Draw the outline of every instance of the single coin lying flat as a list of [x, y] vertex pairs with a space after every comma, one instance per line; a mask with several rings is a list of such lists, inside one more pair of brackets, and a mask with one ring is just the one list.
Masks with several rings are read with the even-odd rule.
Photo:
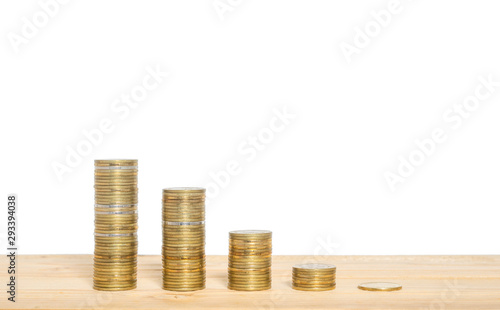
[[395, 291], [400, 290], [402, 289], [402, 285], [396, 283], [384, 282], [370, 282], [368, 283], [363, 283], [358, 286], [359, 289], [369, 291]]

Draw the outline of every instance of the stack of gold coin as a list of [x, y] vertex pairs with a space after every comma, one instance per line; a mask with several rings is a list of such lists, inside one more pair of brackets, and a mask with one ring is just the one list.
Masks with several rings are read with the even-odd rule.
[[272, 251], [272, 232], [265, 230], [241, 230], [239, 231], [233, 231], [229, 233], [228, 286], [229, 289], [241, 291], [256, 291], [271, 289], [271, 273]]
[[313, 263], [308, 263], [306, 264], [301, 264], [293, 266], [293, 270], [292, 274], [293, 280], [292, 287], [297, 290], [310, 291], [322, 291], [331, 290], [335, 289], [336, 285], [336, 267], [333, 265]]
[[94, 264], [94, 289], [99, 290], [113, 291], [128, 290], [136, 288], [137, 260], [137, 221], [138, 217], [137, 210], [138, 196], [137, 179], [138, 165], [137, 160], [95, 160], [95, 230], [94, 235], [95, 241]]
[[163, 190], [163, 245], [162, 249], [163, 271], [163, 288], [166, 290], [177, 291], [192, 291], [204, 289], [206, 276], [205, 265], [205, 189], [193, 187], [178, 187], [176, 188], [168, 188]]

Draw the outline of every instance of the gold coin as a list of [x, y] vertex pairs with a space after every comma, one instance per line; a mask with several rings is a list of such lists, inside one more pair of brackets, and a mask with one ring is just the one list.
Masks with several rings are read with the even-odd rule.
[[204, 254], [204, 247], [200, 246], [193, 247], [191, 246], [173, 247], [167, 246], [163, 246], [162, 249], [164, 253], [168, 253], [181, 255], [190, 254]]
[[205, 282], [207, 281], [201, 281], [199, 282], [192, 282], [188, 283], [178, 282], [163, 282], [163, 285], [164, 289], [169, 290], [182, 290], [180, 289], [189, 290], [200, 290], [205, 288]]
[[95, 203], [100, 204], [137, 204], [138, 200], [137, 198], [131, 199], [111, 199], [105, 198], [107, 199], [96, 198], [95, 201]]
[[127, 170], [129, 171], [105, 172], [97, 172], [97, 170], [94, 174], [94, 188], [106, 189], [106, 188], [111, 186], [114, 187], [120, 187], [116, 184], [124, 185], [122, 186], [127, 189], [130, 188], [137, 188], [138, 180], [138, 171]]
[[169, 187], [171, 188], [167, 188], [163, 189], [163, 192], [166, 193], [182, 193], [186, 192], [193, 193], [205, 193], [205, 188], [197, 187]]
[[200, 290], [205, 288], [205, 282], [207, 281], [201, 281], [197, 282], [191, 282], [187, 283], [183, 282], [163, 282], [163, 285], [164, 289], [171, 290], [189, 289], [190, 290]]
[[201, 188], [171, 188], [163, 190], [162, 227], [163, 231], [162, 242], [163, 242], [162, 251], [163, 288], [167, 290], [178, 291], [191, 291], [204, 289], [206, 276], [205, 268], [206, 264], [205, 257], [205, 206], [204, 202], [205, 198], [205, 190]]
[[137, 264], [135, 263], [123, 263], [125, 262], [114, 264], [110, 264], [104, 263], [94, 262], [94, 270], [99, 270], [124, 269], [130, 270], [131, 269], [135, 269], [137, 268]]
[[133, 246], [131, 247], [115, 247], [109, 248], [103, 247], [99, 247], [95, 249], [95, 253], [98, 254], [102, 254], [100, 255], [112, 253], [119, 254], [126, 254], [135, 253], [137, 249], [137, 246]]
[[137, 280], [137, 255], [138, 245], [136, 232], [138, 227], [137, 222], [138, 218], [137, 209], [138, 192], [137, 183], [137, 160], [116, 160], [104, 161], [96, 160], [94, 178], [95, 203], [94, 207], [95, 213], [95, 220], [94, 239], [95, 243], [94, 254], [94, 269], [93, 276], [95, 290], [102, 290], [115, 291], [135, 289]]
[[200, 201], [205, 199], [205, 194], [203, 193], [189, 192], [169, 193], [165, 193], [164, 191], [163, 196], [163, 201], [174, 200], [200, 200]]
[[163, 270], [163, 274], [164, 280], [169, 280], [167, 279], [173, 280], [186, 279], [187, 281], [191, 281], [203, 279], [206, 277], [204, 266], [201, 268], [197, 266], [196, 269], [189, 270], [181, 269], [165, 269]]
[[171, 247], [180, 246], [186, 245], [201, 246], [205, 245], [205, 237], [197, 237], [193, 238], [183, 237], [176, 238], [170, 237], [163, 237], [163, 242], [167, 244], [167, 245]]
[[271, 264], [265, 264], [267, 265], [262, 264], [258, 265], [259, 264], [229, 264], [228, 268], [241, 269], [259, 269], [270, 268], [271, 266]]
[[94, 160], [94, 164], [97, 166], [111, 166], [116, 165], [131, 166], [136, 165], [138, 164], [138, 160], [134, 159], [107, 159], [105, 160]]
[[164, 260], [164, 265], [165, 269], [182, 269], [187, 267], [194, 271], [195, 270], [201, 270], [205, 265], [205, 260], [203, 259], [200, 259], [196, 260]]
[[229, 249], [239, 250], [250, 249], [266, 249], [270, 250], [272, 249], [272, 245], [269, 243], [239, 243], [230, 242], [229, 247]]
[[175, 254], [166, 253], [168, 254], [162, 253], [162, 261], [170, 261], [189, 260], [194, 260], [192, 261], [200, 260], [204, 260], [205, 258], [204, 254], [196, 254], [192, 255], [186, 254]]
[[137, 188], [137, 181], [135, 180], [122, 180], [114, 178], [113, 179], [107, 180], [94, 180], [95, 188], [119, 187], [130, 188]]
[[106, 291], [119, 291], [132, 290], [137, 288], [136, 283], [130, 284], [113, 286], [109, 285], [105, 285], [94, 283], [93, 289], [94, 288], [95, 290]]
[[137, 270], [135, 269], [115, 269], [111, 270], [94, 270], [94, 279], [98, 280], [119, 279], [126, 281], [134, 280], [137, 274]]
[[228, 273], [229, 277], [240, 278], [267, 278], [271, 275], [271, 271], [270, 269], [264, 270], [258, 270], [252, 271], [241, 269], [232, 269], [234, 270], [229, 270]]
[[242, 274], [238, 272], [229, 272], [227, 276], [231, 279], [235, 279], [254, 280], [269, 280], [271, 276], [271, 272], [264, 272], [248, 273]]
[[244, 280], [239, 281], [231, 279], [228, 282], [228, 284], [232, 287], [264, 287], [262, 288], [270, 287], [271, 285], [271, 281], [269, 280], [258, 281]]
[[402, 289], [402, 285], [396, 283], [384, 282], [370, 282], [368, 283], [363, 283], [358, 286], [359, 289], [369, 291], [395, 291], [400, 290]]
[[191, 204], [196, 207], [200, 207], [204, 205], [205, 201], [206, 200], [205, 195], [193, 194], [170, 195], [168, 195], [164, 194], [162, 197], [162, 202], [163, 206], [175, 207], [179, 206], [184, 207], [186, 207]]
[[327, 281], [298, 281], [294, 279], [292, 282], [298, 285], [305, 286], [327, 286], [332, 285], [336, 283], [335, 279]]
[[305, 263], [307, 264], [302, 264], [294, 265], [293, 268], [294, 270], [305, 271], [312, 271], [317, 272], [315, 271], [332, 270], [336, 270], [336, 266], [327, 264], [315, 263]]
[[232, 256], [232, 259], [271, 259], [272, 252], [270, 251], [258, 251], [260, 252], [248, 250], [244, 252], [238, 252], [236, 253], [232, 251], [230, 251], [230, 255]]
[[307, 291], [326, 291], [333, 290], [337, 287], [335, 285], [333, 286], [328, 287], [324, 287], [316, 288], [318, 287], [311, 288], [296, 286], [292, 286], [292, 288], [296, 290]]
[[163, 272], [163, 282], [166, 283], [178, 283], [182, 284], [197, 283], [201, 283], [205, 281], [206, 280], [206, 276], [204, 272], [196, 273], [198, 274], [192, 273], [185, 274], [178, 271], [178, 275], [169, 270], [167, 270]]
[[126, 256], [126, 255], [131, 256], [135, 255], [136, 251], [136, 249], [132, 249], [128, 251], [120, 250], [110, 250], [105, 252], [103, 251], [94, 251], [94, 255], [102, 259], [107, 258], [117, 257], [121, 257]]
[[317, 280], [326, 279], [333, 279], [335, 278], [335, 274], [321, 275], [310, 275], [298, 274], [292, 273], [293, 277], [297, 279], [319, 279]]
[[127, 170], [129, 171], [103, 172], [94, 172], [94, 189], [105, 189], [109, 187], [116, 188], [123, 186], [124, 189], [137, 189], [138, 179], [138, 171]]
[[271, 238], [272, 236], [272, 232], [268, 230], [236, 230], [238, 231], [233, 231], [229, 232], [230, 237], [235, 238], [253, 239], [254, 238]]
[[180, 211], [184, 212], [185, 211], [187, 212], [193, 210], [202, 210], [202, 212], [205, 208], [205, 203], [204, 201], [198, 202], [187, 202], [183, 201], [179, 202], [175, 201], [167, 201], [163, 203], [163, 210], [166, 211]]
[[179, 235], [191, 235], [189, 234], [198, 235], [202, 235], [205, 233], [205, 229], [204, 225], [165, 225], [163, 226], [164, 234], [169, 233]]
[[182, 247], [172, 248], [174, 247], [168, 247], [164, 246], [163, 248], [162, 246], [162, 252], [165, 254], [171, 254], [176, 256], [179, 255], [204, 255], [205, 251], [203, 246], [199, 246], [190, 248]]
[[204, 237], [206, 231], [202, 230], [188, 230], [180, 231], [164, 229], [163, 236], [164, 237], [187, 237], [191, 238], [196, 237]]
[[163, 289], [165, 290], [174, 291], [186, 292], [199, 290], [203, 290], [205, 287], [205, 285], [193, 287], [189, 286], [185, 287], [169, 286], [163, 285]]
[[229, 243], [230, 247], [242, 248], [243, 247], [271, 247], [272, 243], [271, 239], [255, 240], [246, 240], [230, 239]]
[[245, 262], [251, 262], [249, 261], [256, 262], [262, 262], [271, 261], [272, 259], [271, 255], [237, 255], [231, 254], [230, 257], [230, 261], [233, 261], [238, 262], [236, 261]]
[[[163, 226], [171, 227], [174, 226], [202, 226], [204, 225], [205, 217], [204, 213], [200, 212], [196, 212], [198, 213], [188, 214], [178, 214], [172, 215], [162, 216]], [[194, 223], [192, 224], [174, 224], [172, 223]]]
[[104, 181], [102, 182], [111, 181], [136, 181], [138, 178], [138, 170], [96, 170], [94, 173], [94, 182], [98, 181]]
[[94, 289], [96, 290], [105, 291], [123, 291], [136, 289], [137, 285], [136, 283], [131, 284], [119, 285], [114, 286], [108, 285], [106, 287], [106, 284], [95, 283], [94, 285]]
[[137, 231], [137, 228], [115, 227], [114, 228], [110, 227], [111, 228], [97, 228], [95, 229], [95, 233], [110, 234], [129, 234]]
[[94, 280], [94, 284], [98, 284], [103, 287], [106, 286], [110, 287], [129, 286], [135, 284], [137, 280], [135, 279], [123, 279], [123, 280], [111, 278], [106, 278], [104, 279], [96, 279]]
[[103, 277], [95, 275], [94, 276], [94, 283], [102, 281], [103, 283], [108, 282], [110, 282], [110, 284], [115, 284], [128, 285], [134, 281], [136, 281], [135, 279], [131, 277], [127, 278], [123, 277], [105, 276]]
[[267, 290], [271, 288], [271, 285], [255, 286], [242, 286], [229, 284], [228, 287], [229, 289], [239, 291], [260, 291]]
[[230, 244], [229, 249], [231, 251], [237, 252], [242, 251], [249, 250], [260, 251], [272, 251], [272, 247], [271, 245], [261, 244], [252, 244], [240, 245]]
[[113, 244], [114, 245], [122, 245], [124, 246], [132, 244], [136, 244], [138, 243], [137, 238], [136, 236], [132, 237], [101, 237], [95, 236], [94, 239], [96, 244], [107, 245]]

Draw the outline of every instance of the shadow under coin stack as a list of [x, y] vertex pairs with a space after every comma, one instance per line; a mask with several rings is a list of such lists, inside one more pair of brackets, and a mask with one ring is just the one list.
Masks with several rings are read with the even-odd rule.
[[265, 230], [242, 230], [240, 231], [233, 231], [229, 233], [229, 253], [228, 276], [228, 288], [233, 290], [244, 291], [257, 291], [271, 289], [271, 274], [272, 252], [272, 232]]
[[163, 288], [166, 290], [177, 291], [192, 291], [204, 289], [206, 276], [205, 265], [205, 188], [181, 187], [176, 188], [168, 188], [163, 190], [163, 246], [162, 250], [163, 268]]
[[308, 291], [324, 291], [331, 290], [335, 289], [336, 285], [336, 267], [333, 265], [313, 263], [306, 264], [301, 264], [293, 266], [293, 270], [292, 275], [293, 278], [292, 287], [297, 290]]
[[94, 236], [95, 240], [94, 263], [94, 290], [115, 291], [128, 290], [136, 288], [137, 278], [137, 251], [138, 247], [137, 234], [137, 222], [138, 216], [137, 212], [138, 194], [137, 182], [138, 166], [137, 160], [95, 160], [95, 231]]

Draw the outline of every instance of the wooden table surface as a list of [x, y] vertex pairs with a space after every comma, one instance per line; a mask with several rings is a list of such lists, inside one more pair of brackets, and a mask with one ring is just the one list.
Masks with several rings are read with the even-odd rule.
[[[179, 293], [161, 290], [161, 256], [139, 256], [138, 286], [136, 290], [121, 292], [101, 292], [92, 290], [92, 255], [19, 255], [18, 260], [18, 280], [17, 299], [15, 303], [7, 301], [6, 285], [7, 277], [5, 255], [0, 260], [4, 269], [1, 283], [4, 288], [0, 302], [0, 309], [379, 309], [383, 310], [398, 309], [491, 309], [500, 310], [500, 256], [322, 256], [320, 261], [337, 265], [337, 289], [326, 292], [304, 292], [291, 289], [291, 266], [297, 263], [319, 262], [316, 256], [273, 256], [273, 290], [258, 292], [239, 292], [226, 289], [227, 256], [207, 256], [207, 289], [195, 292]], [[403, 285], [403, 290], [394, 292], [370, 292], [357, 289], [358, 284], [371, 281], [393, 281]]]

